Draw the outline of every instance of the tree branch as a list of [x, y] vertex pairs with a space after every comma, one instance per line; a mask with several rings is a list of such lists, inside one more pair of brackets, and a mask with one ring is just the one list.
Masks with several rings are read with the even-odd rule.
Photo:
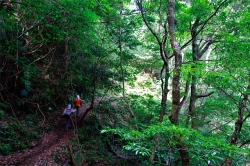
[[250, 143], [250, 139], [247, 140], [240, 145], [239, 148], [243, 147], [245, 145]]
[[[42, 57], [40, 57], [35, 60], [29, 64], [26, 66], [28, 66], [42, 59], [43, 59], [51, 53], [52, 51], [56, 49], [58, 45], [54, 46], [56, 47], [51, 48], [47, 54]], [[20, 70], [19, 72], [14, 75], [20, 74], [23, 70]]]
[[51, 15], [53, 12], [52, 10], [51, 12], [50, 12], [44, 16], [41, 20], [37, 21], [36, 23], [26, 30], [20, 35], [17, 37], [15, 41], [22, 37], [23, 35], [36, 27], [41, 24], [41, 22]]
[[76, 162], [74, 158], [73, 151], [72, 147], [69, 145], [68, 148], [69, 148], [70, 156], [71, 160], [73, 164], [73, 166], [77, 166]]
[[216, 41], [207, 41], [205, 45], [199, 53], [198, 53], [197, 57], [199, 60], [202, 56], [208, 49], [211, 44], [216, 43]]
[[[162, 42], [161, 42], [159, 37], [158, 37], [156, 33], [151, 27], [147, 21], [145, 17], [144, 12], [142, 6], [142, 0], [137, 0], [136, 3], [139, 9], [139, 10], [141, 13], [142, 18], [147, 27], [150, 31], [152, 34], [156, 39], [161, 48], [161, 51], [160, 51], [162, 59], [165, 62], [163, 63], [167, 63], [167, 59], [169, 59], [165, 56], [167, 55], [165, 51], [163, 49], [164, 49], [163, 44], [164, 43], [166, 42], [166, 35], [168, 34], [164, 34], [164, 36], [162, 40], [164, 41]], [[163, 51], [165, 54], [164, 56], [162, 53], [162, 49]], [[166, 33], [166, 30], [165, 31]]]
[[204, 97], [207, 97], [214, 93], [215, 92], [209, 92], [211, 93], [201, 95], [197, 95], [196, 98], [196, 99]]
[[210, 17], [204, 22], [202, 26], [197, 32], [195, 36], [194, 36], [187, 42], [181, 47], [181, 50], [185, 48], [185, 47], [189, 45], [189, 44], [194, 38], [198, 36], [199, 33], [200, 35], [200, 33], [204, 28], [205, 26], [208, 22], [209, 21], [215, 16], [221, 7], [227, 0], [224, 0], [218, 7]]

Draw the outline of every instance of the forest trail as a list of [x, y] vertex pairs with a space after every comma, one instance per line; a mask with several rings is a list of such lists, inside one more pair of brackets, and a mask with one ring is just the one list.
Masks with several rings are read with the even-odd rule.
[[[67, 131], [63, 130], [65, 123], [61, 124], [61, 122], [58, 127], [60, 128], [43, 134], [42, 139], [37, 142], [34, 146], [19, 152], [6, 156], [0, 156], [0, 166], [10, 165], [19, 166], [61, 166], [54, 162], [53, 158], [57, 152], [68, 150], [68, 145], [71, 140], [75, 137], [75, 133], [72, 127]], [[84, 103], [80, 108], [81, 112], [81, 116], [86, 110], [86, 109], [90, 107], [91, 103], [89, 101], [88, 103]], [[95, 100], [94, 105], [96, 105], [100, 103], [100, 102], [104, 99], [100, 97]], [[67, 156], [65, 156], [65, 162], [68, 160]], [[74, 120], [74, 116], [73, 114], [73, 118]]]

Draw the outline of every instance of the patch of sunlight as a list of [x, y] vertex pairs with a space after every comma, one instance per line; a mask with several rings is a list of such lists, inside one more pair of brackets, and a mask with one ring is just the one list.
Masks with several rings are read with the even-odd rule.
[[129, 94], [135, 94], [143, 96], [144, 95], [151, 95], [155, 97], [157, 99], [161, 99], [161, 88], [160, 81], [155, 79], [156, 78], [152, 79], [148, 74], [140, 74], [136, 76], [136, 81], [132, 84], [134, 85], [128, 85], [130, 84], [126, 83], [126, 92]]

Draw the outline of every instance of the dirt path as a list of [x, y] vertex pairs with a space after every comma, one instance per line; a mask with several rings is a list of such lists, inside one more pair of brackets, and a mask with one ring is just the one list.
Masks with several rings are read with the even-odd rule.
[[71, 131], [66, 131], [68, 132], [62, 131], [53, 131], [49, 133], [44, 134], [42, 140], [38, 141], [36, 145], [32, 148], [13, 154], [14, 155], [7, 156], [0, 158], [0, 165], [9, 165], [28, 166], [41, 166], [48, 165], [55, 166], [57, 165], [53, 160], [52, 158], [56, 151], [60, 150], [61, 149], [67, 148], [68, 143], [71, 141], [74, 136], [74, 134], [73, 130]]
[[[68, 131], [63, 131], [62, 129], [58, 129], [60, 130], [51, 131], [48, 133], [43, 134], [43, 136], [41, 140], [36, 143], [33, 147], [16, 153], [8, 156], [0, 156], [0, 166], [10, 165], [13, 166], [13, 165], [18, 166], [60, 166], [53, 161], [53, 157], [57, 151], [58, 152], [59, 152], [64, 150], [68, 148], [68, 145], [71, 140], [75, 137], [74, 130], [72, 129]], [[82, 114], [84, 113], [86, 109], [90, 106], [90, 103], [85, 103], [84, 105], [80, 107], [81, 113]], [[103, 98], [97, 98], [95, 101], [95, 105], [100, 103], [102, 99]], [[67, 158], [65, 158], [66, 162]]]

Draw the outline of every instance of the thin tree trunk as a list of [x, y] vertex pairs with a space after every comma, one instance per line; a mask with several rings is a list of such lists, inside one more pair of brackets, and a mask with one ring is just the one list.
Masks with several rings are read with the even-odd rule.
[[196, 85], [197, 77], [194, 75], [192, 75], [191, 93], [190, 99], [189, 110], [189, 115], [191, 119], [191, 124], [192, 128], [196, 129], [195, 128], [197, 127], [196, 122], [195, 106], [196, 108], [195, 104], [196, 106]]
[[[191, 73], [190, 72], [191, 76], [191, 93], [189, 107], [189, 115], [187, 119], [191, 119], [191, 124], [192, 128], [195, 128], [196, 124], [195, 106], [196, 102], [196, 86], [197, 76], [195, 74]], [[191, 31], [192, 39], [193, 37], [192, 44], [192, 57], [194, 64], [195, 65], [191, 67], [194, 69], [196, 68], [195, 64], [196, 65], [198, 58], [197, 56], [198, 54], [197, 34], [197, 30], [199, 23], [199, 19], [198, 17], [192, 27]]]
[[187, 119], [187, 120], [191, 119], [191, 124], [192, 128], [197, 129], [197, 114], [195, 113], [196, 103], [197, 98], [198, 98], [201, 97], [206, 97], [212, 94], [213, 93], [209, 93], [208, 95], [199, 95], [199, 97], [198, 97], [197, 92], [197, 82], [198, 78], [195, 72], [197, 67], [196, 65], [197, 63], [208, 49], [210, 46], [210, 45], [214, 43], [214, 41], [207, 41], [203, 43], [203, 47], [202, 45], [200, 49], [199, 46], [197, 42], [197, 38], [199, 31], [198, 32], [198, 27], [200, 23], [200, 19], [198, 18], [197, 18], [194, 23], [191, 29], [192, 43], [192, 57], [194, 64], [192, 67], [192, 68], [194, 71], [194, 73], [190, 73], [191, 77], [191, 93], [189, 107], [189, 113], [188, 111], [189, 116]]
[[[128, 110], [132, 118], [136, 119], [135, 115], [133, 111], [130, 106], [130, 104], [127, 98], [126, 99], [125, 89], [126, 91], [125, 86], [125, 78], [124, 74], [123, 61], [123, 56], [122, 41], [122, 25], [119, 25], [119, 37], [118, 41], [119, 47], [120, 63], [120, 65], [122, 76], [122, 90], [123, 98], [128, 107]], [[122, 19], [122, 15], [124, 14], [122, 14], [123, 6], [123, 0], [122, 2], [122, 8], [120, 12], [120, 19]]]
[[[185, 90], [184, 94], [186, 95], [182, 98], [182, 99], [180, 103], [180, 105], [179, 112], [180, 112], [182, 108], [185, 104], [187, 100], [189, 94], [190, 88], [190, 80], [188, 80], [186, 81]], [[190, 73], [188, 77], [189, 79], [190, 75]]]
[[[240, 101], [238, 109], [238, 118], [235, 123], [235, 128], [233, 134], [232, 133], [230, 144], [233, 145], [237, 145], [238, 141], [238, 137], [240, 133], [245, 120], [247, 119], [245, 118], [244, 117], [244, 112], [246, 108], [246, 104], [248, 100], [248, 96], [247, 94], [243, 94], [243, 99]], [[226, 157], [225, 161], [220, 165], [231, 166], [232, 164], [232, 158], [228, 156], [229, 157]], [[250, 90], [250, 77], [249, 79], [248, 85], [247, 89]], [[250, 72], [249, 75], [250, 76]]]
[[[162, 96], [161, 107], [161, 111], [160, 116], [158, 121], [161, 123], [164, 119], [164, 115], [166, 114], [166, 109], [167, 105], [166, 100], [167, 102], [167, 96], [169, 91], [168, 86], [168, 81], [170, 76], [169, 72], [169, 68], [168, 64], [165, 64], [163, 67], [164, 70], [165, 68], [165, 73], [164, 80], [165, 78], [164, 82], [162, 79]], [[155, 152], [158, 145], [158, 140], [160, 136], [159, 133], [156, 133], [154, 140], [155, 143], [152, 149], [151, 150], [151, 154], [149, 160], [151, 162], [153, 162], [155, 156]], [[162, 72], [161, 73], [162, 75]]]
[[168, 64], [165, 64], [164, 67], [165, 70], [164, 81], [162, 79], [162, 94], [161, 107], [161, 111], [160, 116], [158, 121], [161, 122], [163, 122], [164, 116], [166, 114], [167, 100], [167, 96], [169, 91], [168, 86], [168, 82], [170, 77], [169, 68]]
[[[160, 55], [162, 59], [164, 64], [162, 70], [161, 75], [162, 77], [163, 71], [165, 71], [164, 80], [162, 78], [162, 91], [161, 108], [161, 112], [158, 120], [160, 123], [163, 122], [164, 118], [165, 113], [166, 115], [167, 100], [167, 96], [169, 91], [168, 88], [168, 82], [170, 77], [169, 70], [169, 63], [167, 54], [165, 50], [165, 46], [167, 38], [167, 29], [165, 25], [167, 24], [166, 20], [164, 20], [164, 33], [162, 39], [162, 41], [159, 36], [156, 35], [159, 34], [155, 32], [147, 21], [142, 6], [142, 0], [137, 0], [136, 2], [141, 14], [143, 20], [145, 24], [157, 41], [159, 45], [160, 49]], [[156, 149], [158, 145], [157, 140], [158, 140], [160, 136], [158, 132], [155, 136], [154, 141], [155, 142], [153, 145], [150, 156], [149, 161], [152, 162], [154, 161], [155, 153]]]

